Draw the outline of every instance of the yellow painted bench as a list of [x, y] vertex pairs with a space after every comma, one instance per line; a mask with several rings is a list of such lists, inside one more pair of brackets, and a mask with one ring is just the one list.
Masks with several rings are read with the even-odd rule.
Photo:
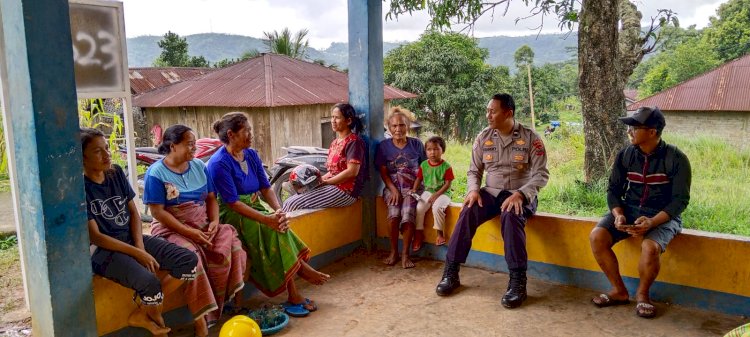
[[[331, 263], [340, 258], [347, 256], [355, 249], [361, 245], [362, 235], [362, 202], [360, 201], [351, 206], [343, 208], [318, 210], [311, 212], [306, 212], [293, 218], [290, 222], [290, 227], [308, 246], [312, 252], [311, 264], [320, 267]], [[94, 276], [93, 285], [94, 292], [98, 335], [121, 336], [130, 336], [146, 332], [133, 329], [122, 329], [127, 327], [127, 317], [136, 307], [132, 299], [133, 291], [105, 278]], [[165, 318], [170, 325], [190, 323], [191, 318], [182, 298], [178, 296], [168, 296], [165, 300]], [[250, 293], [251, 284], [247, 282], [245, 294]]]
[[[740, 315], [750, 316], [750, 262], [750, 238], [685, 229], [670, 244], [661, 259], [661, 271], [651, 291], [655, 300], [695, 307], [708, 310]], [[530, 276], [557, 283], [604, 291], [609, 288], [609, 284], [591, 253], [588, 235], [599, 220], [595, 218], [583, 218], [541, 213], [529, 219], [526, 228]], [[479, 228], [473, 240], [472, 251], [466, 264], [495, 271], [508, 272], [503, 256], [504, 252], [499, 218], [495, 218]], [[638, 280], [637, 264], [640, 254], [640, 240], [633, 238], [620, 243], [614, 248], [621, 265], [621, 272], [629, 289], [635, 291]], [[420, 253], [424, 256], [440, 260], [445, 260], [447, 246], [434, 246], [436, 234], [432, 227], [432, 215], [428, 213], [425, 226], [426, 246]], [[377, 226], [378, 244], [381, 248], [388, 249], [387, 208], [380, 197], [377, 204]], [[461, 210], [461, 204], [454, 204], [447, 210], [445, 233], [449, 236], [452, 232]]]

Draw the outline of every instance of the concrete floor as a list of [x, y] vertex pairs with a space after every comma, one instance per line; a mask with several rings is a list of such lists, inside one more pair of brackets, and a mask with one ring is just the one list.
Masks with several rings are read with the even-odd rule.
[[[529, 281], [529, 298], [522, 307], [514, 310], [505, 310], [498, 302], [507, 284], [508, 275], [471, 268], [461, 268], [462, 289], [454, 296], [442, 298], [435, 295], [434, 289], [442, 274], [442, 262], [428, 260], [417, 261], [417, 268], [409, 270], [385, 266], [379, 262], [385, 253], [373, 254], [358, 252], [322, 270], [332, 275], [331, 281], [319, 287], [300, 282], [302, 293], [317, 302], [320, 309], [305, 318], [292, 318], [288, 327], [277, 336], [502, 336], [722, 336], [731, 329], [749, 322], [747, 318], [726, 315], [657, 303], [658, 317], [652, 320], [637, 318], [634, 313], [635, 304], [601, 309], [591, 305], [590, 300], [596, 292], [534, 280]], [[280, 303], [286, 299], [284, 295], [270, 300], [258, 294], [247, 305], [257, 307], [264, 302]], [[192, 336], [190, 326], [175, 330], [175, 336]], [[212, 336], [218, 336], [220, 327], [211, 328]]]

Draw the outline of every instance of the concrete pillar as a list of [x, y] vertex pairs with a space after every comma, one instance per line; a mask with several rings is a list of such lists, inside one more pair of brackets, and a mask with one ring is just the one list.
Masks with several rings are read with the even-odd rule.
[[14, 183], [19, 203], [20, 233], [24, 269], [27, 274], [30, 308], [32, 313], [33, 335], [38, 336], [96, 336], [96, 330], [91, 271], [83, 185], [80, 144], [78, 138], [78, 121], [70, 26], [67, 1], [53, 0], [2, 0], [0, 4], [0, 64], [8, 124], [12, 129], [12, 150], [17, 176]]
[[365, 187], [363, 194], [363, 241], [367, 249], [373, 249], [376, 236], [375, 199], [377, 191], [382, 185], [378, 172], [374, 167], [374, 157], [376, 146], [383, 138], [383, 106], [384, 102], [382, 20], [382, 0], [348, 0], [349, 68], [348, 74], [349, 80], [349, 101], [360, 115], [365, 125], [363, 136], [368, 144], [369, 151], [367, 168], [371, 178]]

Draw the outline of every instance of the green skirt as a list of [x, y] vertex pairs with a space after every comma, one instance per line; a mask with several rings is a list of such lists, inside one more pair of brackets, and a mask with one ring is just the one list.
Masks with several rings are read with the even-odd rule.
[[[251, 282], [268, 297], [273, 297], [284, 292], [286, 288], [286, 283], [295, 276], [301, 266], [302, 261], [309, 261], [310, 250], [300, 238], [289, 229], [284, 233], [280, 233], [259, 222], [243, 216], [232, 210], [224, 203], [220, 201], [220, 222], [232, 225], [235, 228], [247, 254]], [[256, 194], [240, 196], [240, 201], [263, 214], [269, 214], [273, 213], [260, 199]]]

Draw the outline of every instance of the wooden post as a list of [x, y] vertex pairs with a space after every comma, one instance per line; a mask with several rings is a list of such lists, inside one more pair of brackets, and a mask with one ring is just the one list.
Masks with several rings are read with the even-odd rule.
[[532, 130], [536, 130], [535, 119], [534, 102], [532, 86], [531, 71], [530, 64], [527, 64], [528, 84], [529, 91], [530, 105], [531, 116]]
[[67, 1], [49, 0], [0, 1], [0, 60], [7, 124], [12, 131], [12, 147], [8, 149], [12, 154], [16, 176], [13, 187], [19, 204], [19, 230], [24, 267], [27, 277], [34, 336], [96, 336], [96, 328], [83, 182], [71, 35]]
[[376, 236], [376, 211], [375, 198], [381, 183], [378, 172], [374, 167], [374, 156], [377, 144], [383, 139], [384, 99], [383, 61], [382, 24], [382, 0], [348, 0], [349, 68], [348, 74], [349, 80], [349, 103], [353, 105], [365, 125], [362, 135], [368, 145], [368, 164], [362, 167], [369, 170], [370, 178], [363, 191], [363, 240], [365, 247], [369, 250], [373, 249]]

